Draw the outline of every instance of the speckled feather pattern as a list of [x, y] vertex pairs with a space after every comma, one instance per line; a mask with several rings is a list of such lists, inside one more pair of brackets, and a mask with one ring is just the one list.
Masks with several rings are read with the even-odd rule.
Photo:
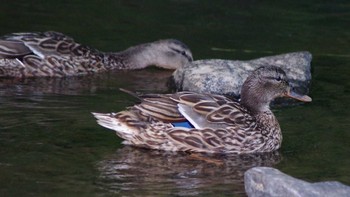
[[[103, 120], [109, 119], [113, 119], [118, 122], [119, 126], [110, 128], [116, 130], [118, 135], [127, 141], [127, 143], [135, 146], [172, 151], [208, 152], [209, 153], [245, 153], [273, 151], [279, 148], [281, 144], [281, 132], [278, 123], [272, 113], [255, 117], [250, 114], [244, 107], [240, 106], [238, 102], [232, 101], [223, 96], [199, 94], [186, 92], [182, 92], [172, 95], [160, 95], [158, 98], [152, 97], [150, 102], [150, 98], [144, 98], [142, 103], [133, 107], [127, 111], [123, 111], [115, 114], [94, 114], [98, 120], [100, 125], [106, 126]], [[193, 107], [194, 111], [199, 112], [197, 116], [201, 116], [211, 123], [216, 125], [216, 128], [189, 129], [178, 127], [174, 127], [168, 122], [185, 120], [183, 116], [176, 110], [178, 103], [186, 104]], [[124, 128], [128, 128], [130, 130], [123, 133]], [[163, 113], [158, 113], [161, 106]]]
[[14, 77], [18, 78], [29, 77], [54, 77], [77, 76], [85, 75], [93, 73], [102, 72], [113, 69], [140, 69], [151, 65], [155, 65], [164, 68], [175, 69], [192, 60], [192, 55], [188, 47], [179, 41], [171, 39], [165, 40], [161, 40], [151, 43], [147, 43], [135, 46], [120, 52], [112, 53], [106, 53], [75, 42], [72, 38], [58, 32], [48, 31], [50, 32], [19, 33], [15, 33], [4, 36], [0, 38], [0, 77]]

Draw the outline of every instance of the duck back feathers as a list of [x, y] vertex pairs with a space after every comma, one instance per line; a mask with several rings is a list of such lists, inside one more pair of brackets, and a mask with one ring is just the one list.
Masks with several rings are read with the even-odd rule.
[[169, 69], [175, 69], [193, 60], [191, 52], [187, 46], [181, 42], [173, 39], [165, 40], [161, 40], [151, 43], [147, 43], [135, 46], [120, 52], [106, 53], [78, 43], [70, 37], [58, 32], [49, 32], [15, 33], [4, 36], [0, 39], [0, 77], [52, 77], [79, 76], [116, 69], [141, 69], [153, 65]]

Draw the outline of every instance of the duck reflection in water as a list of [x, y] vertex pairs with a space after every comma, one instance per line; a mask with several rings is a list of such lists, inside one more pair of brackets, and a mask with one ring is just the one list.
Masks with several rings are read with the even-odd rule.
[[98, 163], [97, 168], [101, 172], [96, 183], [102, 188], [121, 195], [143, 195], [141, 196], [167, 195], [171, 194], [180, 196], [199, 195], [217, 195], [219, 191], [221, 195], [245, 195], [244, 188], [244, 172], [252, 167], [261, 166], [273, 166], [280, 162], [282, 158], [281, 154], [277, 151], [268, 153], [250, 154], [227, 154], [223, 155], [215, 154], [201, 154], [199, 153], [191, 154], [183, 152], [170, 152], [137, 148], [126, 146], [118, 150], [115, 154], [109, 156], [104, 160]]

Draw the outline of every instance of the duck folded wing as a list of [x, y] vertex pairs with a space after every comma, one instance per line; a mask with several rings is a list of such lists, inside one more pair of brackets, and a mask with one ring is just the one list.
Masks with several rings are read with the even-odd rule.
[[23, 42], [14, 40], [0, 40], [0, 58], [12, 58], [21, 57], [32, 53], [32, 52]]
[[[0, 57], [4, 58], [8, 58], [22, 56], [30, 54], [34, 54], [38, 56], [42, 59], [46, 56], [53, 56], [62, 57], [70, 55], [82, 55], [77, 53], [72, 53], [78, 48], [82, 46], [75, 42], [72, 38], [65, 35], [59, 32], [49, 31], [47, 32], [43, 32], [21, 33], [13, 33], [5, 36], [1, 38], [0, 43], [0, 47], [5, 47], [4, 53], [0, 49]], [[6, 55], [7, 50], [10, 52]]]
[[132, 107], [135, 109], [144, 117], [150, 117], [159, 121], [170, 123], [186, 122], [188, 121], [195, 129], [212, 128], [224, 128], [228, 126], [233, 126], [237, 125], [246, 126], [247, 122], [252, 118], [246, 110], [238, 105], [239, 104], [225, 97], [226, 96], [193, 93], [187, 92], [179, 92], [175, 94], [164, 94], [166, 95], [153, 94], [137, 95], [137, 97], [141, 99], [141, 103]]
[[177, 103], [176, 101], [171, 100], [169, 96], [167, 95], [159, 95], [153, 94], [155, 95], [143, 95], [141, 99], [142, 99], [142, 102], [138, 105], [133, 106], [134, 109], [138, 110], [140, 115], [146, 117], [150, 117], [159, 121], [166, 122], [166, 123], [177, 122], [185, 121], [186, 120], [178, 110]]
[[238, 103], [220, 95], [208, 95], [189, 93], [179, 97], [178, 102], [179, 102], [178, 107], [180, 112], [194, 127], [198, 129], [207, 128], [224, 128], [228, 126], [236, 126], [234, 125], [248, 126], [247, 123], [251, 122], [252, 117], [246, 109], [242, 107]]

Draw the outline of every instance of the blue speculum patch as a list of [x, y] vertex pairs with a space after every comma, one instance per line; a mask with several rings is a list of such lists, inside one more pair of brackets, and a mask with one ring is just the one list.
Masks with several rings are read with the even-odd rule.
[[173, 123], [171, 124], [175, 127], [181, 127], [190, 128], [194, 128], [194, 127], [190, 122], [186, 121], [187, 122], [179, 122]]

